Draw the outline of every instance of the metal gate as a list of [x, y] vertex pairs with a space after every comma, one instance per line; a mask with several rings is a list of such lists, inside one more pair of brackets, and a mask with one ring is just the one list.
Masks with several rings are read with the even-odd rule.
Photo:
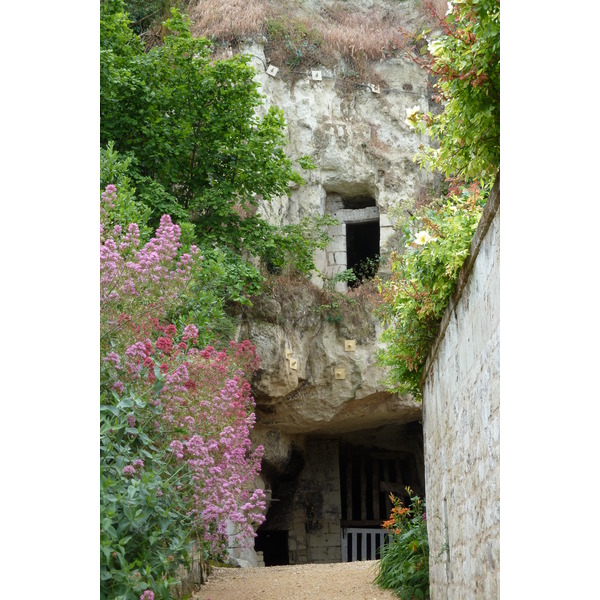
[[343, 527], [341, 530], [341, 552], [342, 562], [348, 562], [379, 559], [379, 548], [392, 536], [386, 529], [376, 528], [349, 528]]

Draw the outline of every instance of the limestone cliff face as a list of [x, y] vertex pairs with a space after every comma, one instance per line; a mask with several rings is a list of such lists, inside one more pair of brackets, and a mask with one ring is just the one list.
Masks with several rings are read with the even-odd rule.
[[[267, 491], [269, 510], [266, 529], [290, 531], [290, 562], [304, 562], [311, 557], [295, 556], [291, 543], [297, 544], [300, 553], [307, 525], [301, 518], [307, 487], [325, 465], [338, 474], [340, 460], [353, 448], [370, 448], [376, 455], [383, 447], [396, 463], [397, 481], [389, 476], [372, 494], [380, 494], [384, 505], [391, 485], [400, 486], [402, 460], [415, 466], [403, 482], [423, 487], [422, 466], [421, 406], [410, 398], [388, 393], [384, 388], [385, 371], [376, 362], [381, 327], [368, 300], [337, 307], [322, 293], [323, 281], [354, 265], [354, 246], [371, 237], [370, 251], [384, 256], [401, 243], [395, 227], [395, 207], [412, 205], [433, 183], [430, 175], [420, 169], [412, 159], [423, 141], [405, 122], [407, 108], [430, 109], [426, 74], [398, 51], [373, 65], [372, 80], [344, 79], [347, 72], [343, 59], [336, 67], [315, 67], [293, 75], [271, 55], [269, 42], [258, 35], [246, 40], [238, 50], [250, 55], [265, 102], [264, 111], [274, 104], [283, 110], [287, 124], [287, 153], [293, 160], [309, 154], [317, 169], [301, 172], [307, 183], [292, 189], [290, 195], [263, 203], [259, 210], [268, 221], [280, 225], [295, 223], [308, 216], [332, 215], [339, 223], [330, 229], [331, 245], [314, 257], [319, 272], [309, 284], [276, 286], [251, 307], [243, 307], [237, 336], [255, 343], [262, 365], [253, 383], [257, 419], [252, 442], [265, 446], [261, 484]], [[368, 22], [371, 9], [391, 11], [410, 29], [419, 28], [416, 0], [345, 0], [343, 9], [357, 12]], [[346, 485], [345, 472], [327, 484], [339, 501], [340, 489]], [[297, 6], [309, 10], [327, 4], [328, 0], [311, 0]], [[314, 447], [331, 449], [330, 455], [315, 458]], [[347, 293], [346, 284], [336, 284], [337, 292]], [[333, 536], [339, 545], [339, 522]], [[278, 501], [271, 507], [271, 496]]]
[[[368, 87], [369, 81], [342, 92], [335, 83], [339, 76], [333, 71], [322, 71], [322, 81], [313, 81], [309, 75], [293, 82], [266, 74], [264, 66], [269, 64], [262, 45], [255, 43], [245, 49], [252, 55], [267, 107], [273, 104], [283, 109], [288, 125], [288, 153], [293, 159], [308, 154], [317, 166], [316, 170], [302, 172], [307, 184], [292, 190], [290, 196], [264, 204], [261, 211], [271, 222], [280, 224], [297, 222], [305, 216], [329, 213], [341, 218], [340, 227], [332, 229], [332, 236], [343, 235], [347, 215], [340, 215], [328, 207], [328, 199], [333, 195], [349, 200], [359, 197], [370, 197], [380, 222], [380, 243], [382, 252], [391, 251], [397, 241], [391, 208], [413, 201], [431, 184], [431, 178], [412, 161], [422, 141], [405, 122], [406, 109], [415, 106], [427, 111], [428, 105], [426, 76], [415, 64], [404, 58], [391, 58], [374, 66], [385, 82], [376, 94]], [[322, 251], [317, 257], [317, 266], [328, 276], [332, 276], [347, 266]]]
[[[406, 109], [417, 106], [424, 110], [430, 109], [426, 74], [400, 50], [385, 54], [386, 58], [374, 63], [372, 74], [349, 78], [343, 59], [333, 68], [316, 67], [292, 72], [269, 55], [270, 47], [263, 36], [256, 36], [242, 45], [240, 51], [250, 55], [265, 102], [264, 110], [274, 104], [283, 110], [288, 126], [287, 154], [294, 159], [309, 154], [317, 168], [312, 171], [302, 171], [306, 184], [293, 189], [290, 195], [264, 204], [260, 210], [266, 218], [276, 224], [296, 223], [305, 216], [331, 214], [341, 223], [330, 231], [335, 243], [329, 249], [316, 255], [317, 267], [325, 277], [330, 277], [348, 267], [345, 244], [346, 226], [354, 222], [379, 221], [380, 251], [384, 254], [394, 249], [399, 240], [394, 228], [393, 207], [413, 202], [432, 185], [432, 178], [412, 161], [423, 140], [405, 123]], [[384, 12], [407, 30], [419, 30], [423, 25], [414, 0], [345, 0], [344, 8], [363, 19], [367, 27], [372, 15]], [[314, 0], [303, 5], [308, 12], [333, 4], [325, 0]], [[347, 211], [357, 207], [370, 209], [370, 214], [352, 216]], [[359, 206], [350, 204], [355, 198], [371, 199]], [[315, 277], [314, 282], [320, 286], [321, 278]]]
[[[302, 173], [307, 183], [292, 190], [290, 195], [262, 205], [262, 215], [275, 224], [296, 223], [305, 216], [331, 214], [340, 224], [331, 228], [332, 245], [315, 256], [321, 276], [330, 277], [350, 266], [349, 230], [354, 224], [374, 223], [381, 255], [393, 250], [400, 240], [394, 226], [393, 207], [413, 202], [431, 183], [431, 178], [412, 161], [422, 141], [405, 122], [407, 108], [418, 106], [427, 111], [429, 105], [426, 74], [400, 52], [373, 65], [379, 87], [370, 86], [370, 81], [353, 81], [351, 85], [339, 85], [344, 75], [343, 60], [336, 68], [322, 69], [314, 77], [312, 70], [290, 76], [283, 68], [273, 76], [267, 72], [268, 66], [280, 67], [269, 57], [268, 46], [259, 35], [240, 49], [251, 56], [266, 104], [282, 108], [288, 125], [288, 156], [295, 158], [309, 154], [318, 168]], [[273, 295], [244, 315], [239, 334], [255, 343], [263, 365], [254, 385], [257, 402], [257, 437], [261, 429], [286, 436], [341, 433], [379, 427], [387, 423], [406, 423], [420, 418], [420, 406], [410, 400], [386, 393], [383, 384], [385, 373], [376, 363], [380, 326], [369, 307], [362, 307], [351, 321], [332, 322], [324, 311], [317, 292], [302, 286], [291, 296]], [[367, 23], [372, 8], [398, 12], [408, 29], [418, 27], [414, 1], [346, 0], [351, 9], [362, 14]], [[346, 350], [346, 340], [355, 340], [355, 350]], [[312, 283], [322, 285], [321, 277], [315, 276]], [[345, 292], [346, 284], [338, 284], [337, 289]]]
[[379, 347], [380, 327], [368, 302], [350, 302], [332, 319], [331, 309], [323, 304], [318, 289], [305, 285], [295, 287], [293, 295], [275, 291], [270, 297], [259, 301], [253, 308], [246, 310], [240, 328], [240, 336], [249, 339], [256, 345], [261, 361], [261, 368], [254, 382], [258, 426], [289, 434], [335, 435], [346, 432], [376, 428], [391, 423], [404, 423], [416, 420], [420, 417], [420, 405], [409, 398], [401, 398], [386, 392], [383, 383], [386, 371], [376, 363], [376, 353]]

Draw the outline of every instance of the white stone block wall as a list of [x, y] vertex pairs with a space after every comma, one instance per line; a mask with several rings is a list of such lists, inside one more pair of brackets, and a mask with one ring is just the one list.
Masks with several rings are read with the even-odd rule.
[[423, 406], [427, 516], [430, 547], [431, 600], [493, 600], [499, 598], [500, 520], [499, 491], [499, 267], [500, 233], [499, 189], [497, 185], [490, 197], [471, 247], [471, 257], [463, 268], [456, 293], [445, 315], [439, 334], [427, 364], [423, 381]]

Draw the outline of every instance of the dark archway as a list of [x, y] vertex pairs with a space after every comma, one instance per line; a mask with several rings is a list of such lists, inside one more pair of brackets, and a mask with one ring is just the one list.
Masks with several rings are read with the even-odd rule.
[[289, 559], [288, 536], [288, 530], [258, 530], [255, 542], [255, 551], [263, 551], [263, 559], [266, 566], [289, 565]]

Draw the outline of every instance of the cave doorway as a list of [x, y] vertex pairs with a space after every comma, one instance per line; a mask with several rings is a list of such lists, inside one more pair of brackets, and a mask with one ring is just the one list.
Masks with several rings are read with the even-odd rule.
[[288, 531], [276, 530], [270, 530], [262, 531], [258, 530], [254, 545], [256, 551], [262, 551], [265, 566], [272, 566], [289, 565], [289, 560]]
[[[381, 548], [390, 534], [382, 525], [383, 521], [388, 519], [392, 508], [390, 492], [408, 506], [409, 498], [406, 488], [407, 486], [424, 498], [424, 474], [419, 455], [415, 454], [414, 449], [386, 448], [367, 445], [356, 439], [340, 440], [339, 456], [340, 494], [341, 562], [350, 562], [358, 560], [378, 560], [381, 556]], [[417, 427], [408, 426], [406, 432], [415, 434]]]
[[349, 282], [349, 287], [355, 287], [359, 285], [363, 282], [374, 277], [376, 273], [379, 264], [380, 248], [380, 226], [379, 219], [370, 221], [354, 223], [350, 222], [346, 222], [346, 238], [347, 268], [353, 270], [357, 280]]

